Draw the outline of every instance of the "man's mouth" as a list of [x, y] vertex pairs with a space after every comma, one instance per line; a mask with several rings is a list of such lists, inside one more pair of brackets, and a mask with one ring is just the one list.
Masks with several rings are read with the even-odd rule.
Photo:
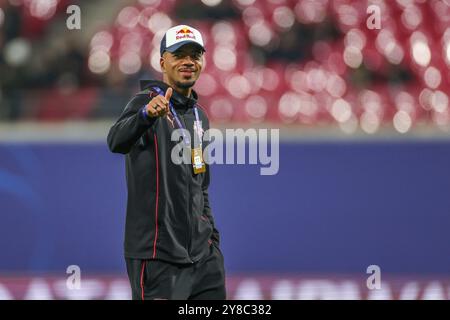
[[182, 76], [187, 77], [191, 77], [194, 73], [194, 71], [189, 69], [183, 69], [179, 71]]

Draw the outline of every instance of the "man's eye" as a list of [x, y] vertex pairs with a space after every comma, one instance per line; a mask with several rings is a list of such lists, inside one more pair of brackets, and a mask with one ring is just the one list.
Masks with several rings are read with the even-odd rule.
[[[180, 53], [176, 54], [173, 54], [173, 55], [176, 59], [180, 59], [185, 58], [189, 54], [185, 54]], [[200, 60], [201, 58], [201, 54], [192, 54], [194, 55], [189, 55], [190, 57], [195, 60]]]

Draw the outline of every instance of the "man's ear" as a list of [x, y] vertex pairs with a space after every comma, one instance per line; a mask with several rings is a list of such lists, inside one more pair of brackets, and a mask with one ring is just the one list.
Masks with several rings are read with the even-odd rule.
[[161, 57], [160, 60], [160, 67], [162, 72], [165, 73], [165, 61], [163, 57]]

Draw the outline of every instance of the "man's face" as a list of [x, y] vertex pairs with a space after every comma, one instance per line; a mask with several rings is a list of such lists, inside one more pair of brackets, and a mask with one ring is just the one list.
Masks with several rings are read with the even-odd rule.
[[160, 61], [161, 68], [169, 84], [181, 88], [186, 89], [193, 86], [200, 75], [203, 65], [203, 52], [201, 48], [194, 44], [186, 44], [173, 53], [165, 51]]

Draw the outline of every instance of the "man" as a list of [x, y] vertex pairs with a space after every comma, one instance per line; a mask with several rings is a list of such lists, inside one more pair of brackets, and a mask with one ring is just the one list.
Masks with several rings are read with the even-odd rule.
[[[168, 30], [162, 40], [160, 51], [161, 55], [160, 64], [164, 81], [141, 81], [141, 92], [131, 99], [118, 120], [112, 127], [108, 135], [108, 144], [111, 152], [126, 154], [126, 172], [128, 196], [125, 236], [125, 258], [133, 299], [225, 299], [225, 281], [223, 257], [219, 247], [219, 234], [215, 226], [209, 202], [208, 189], [210, 178], [209, 168], [202, 155], [205, 146], [200, 136], [210, 127], [207, 116], [197, 103], [197, 93], [192, 89], [202, 70], [205, 49], [200, 32], [190, 26], [180, 25]], [[178, 154], [176, 147], [185, 142], [193, 163], [173, 161], [172, 157]], [[172, 132], [181, 128], [180, 141], [171, 141]]]

